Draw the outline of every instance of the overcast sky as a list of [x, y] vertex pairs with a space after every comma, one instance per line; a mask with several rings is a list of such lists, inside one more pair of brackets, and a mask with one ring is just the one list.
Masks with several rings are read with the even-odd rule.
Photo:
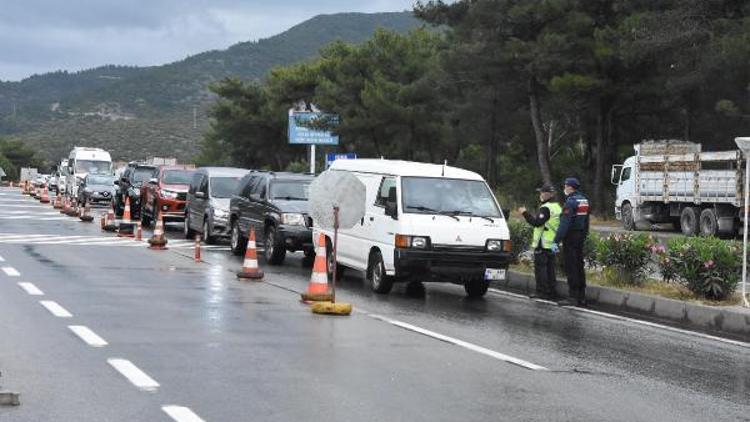
[[106, 64], [131, 65], [154, 65], [167, 63], [211, 49], [223, 49], [237, 42], [263, 38], [282, 32], [292, 26], [318, 14], [344, 12], [367, 12], [400, 11], [411, 9], [413, 0], [184, 0], [0, 0], [0, 80], [18, 81], [31, 75], [62, 69], [72, 71], [95, 67]]

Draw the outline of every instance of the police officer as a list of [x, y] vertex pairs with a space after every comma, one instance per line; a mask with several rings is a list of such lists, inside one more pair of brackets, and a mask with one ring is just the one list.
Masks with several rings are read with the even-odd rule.
[[564, 183], [564, 190], [566, 198], [557, 232], [554, 239], [555, 247], [562, 241], [564, 247], [563, 254], [569, 289], [570, 298], [558, 303], [562, 306], [586, 306], [585, 295], [586, 286], [583, 251], [584, 243], [589, 231], [589, 200], [579, 192], [580, 184], [579, 180], [573, 177], [568, 177]]
[[531, 245], [531, 249], [534, 253], [534, 268], [536, 284], [536, 291], [529, 296], [533, 298], [543, 298], [551, 300], [557, 300], [555, 254], [554, 250], [556, 246], [554, 241], [559, 224], [562, 208], [555, 200], [555, 187], [546, 184], [537, 190], [541, 204], [539, 210], [534, 214], [529, 213], [525, 207], [521, 207], [518, 211], [522, 214], [527, 223], [534, 227]]

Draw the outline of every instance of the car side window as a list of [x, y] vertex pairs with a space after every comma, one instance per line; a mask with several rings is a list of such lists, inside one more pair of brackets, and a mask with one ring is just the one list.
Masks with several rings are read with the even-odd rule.
[[189, 189], [189, 194], [194, 194], [196, 193], [202, 177], [202, 174], [198, 173], [193, 176]]
[[257, 180], [257, 176], [249, 176], [251, 177], [247, 178], [240, 193], [241, 196], [249, 199], [252, 188], [254, 184]]
[[200, 185], [199, 191], [204, 193], [204, 194], [208, 195], [208, 182], [209, 178], [207, 177], [203, 177]]
[[250, 193], [259, 195], [261, 199], [265, 198], [266, 186], [267, 185], [266, 181], [266, 177], [260, 176], [252, 178], [254, 179], [251, 185]]
[[383, 177], [375, 202], [375, 206], [385, 207], [388, 197], [389, 192], [392, 187], [396, 187], [396, 179], [393, 177]]

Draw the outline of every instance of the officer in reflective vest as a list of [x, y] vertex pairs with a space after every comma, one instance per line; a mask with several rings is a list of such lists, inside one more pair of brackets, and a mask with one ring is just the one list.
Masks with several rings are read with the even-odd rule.
[[573, 177], [568, 177], [564, 183], [566, 198], [559, 226], [554, 241], [556, 245], [562, 242], [564, 247], [563, 254], [568, 283], [570, 298], [560, 302], [561, 306], [586, 306], [586, 285], [583, 250], [586, 238], [589, 232], [589, 200], [579, 192], [580, 184], [579, 180]]
[[555, 188], [550, 185], [545, 185], [538, 189], [541, 205], [538, 211], [533, 215], [527, 211], [525, 207], [518, 208], [529, 225], [534, 226], [532, 241], [530, 247], [534, 254], [534, 268], [536, 284], [536, 291], [529, 296], [533, 298], [542, 298], [552, 300], [557, 300], [556, 282], [555, 247], [554, 239], [559, 225], [562, 208], [555, 200]]

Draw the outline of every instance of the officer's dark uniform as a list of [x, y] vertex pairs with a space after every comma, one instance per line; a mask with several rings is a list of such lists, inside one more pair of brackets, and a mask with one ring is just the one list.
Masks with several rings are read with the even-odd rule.
[[584, 305], [586, 284], [584, 266], [583, 246], [589, 231], [589, 200], [577, 190], [581, 184], [574, 178], [565, 179], [565, 185], [573, 187], [576, 191], [567, 196], [566, 199], [554, 243], [563, 243], [564, 247], [563, 251], [565, 267], [571, 299], [575, 300], [580, 305]]
[[[560, 205], [555, 202], [553, 197], [542, 203], [537, 213], [533, 215], [526, 210], [522, 215], [529, 225], [535, 228], [531, 248], [534, 253], [534, 269], [536, 285], [536, 292], [531, 297], [541, 297], [552, 300], [557, 300], [556, 281], [555, 254], [552, 250], [552, 243], [560, 221], [561, 210]], [[546, 185], [536, 190], [539, 192], [555, 193], [554, 187]]]

